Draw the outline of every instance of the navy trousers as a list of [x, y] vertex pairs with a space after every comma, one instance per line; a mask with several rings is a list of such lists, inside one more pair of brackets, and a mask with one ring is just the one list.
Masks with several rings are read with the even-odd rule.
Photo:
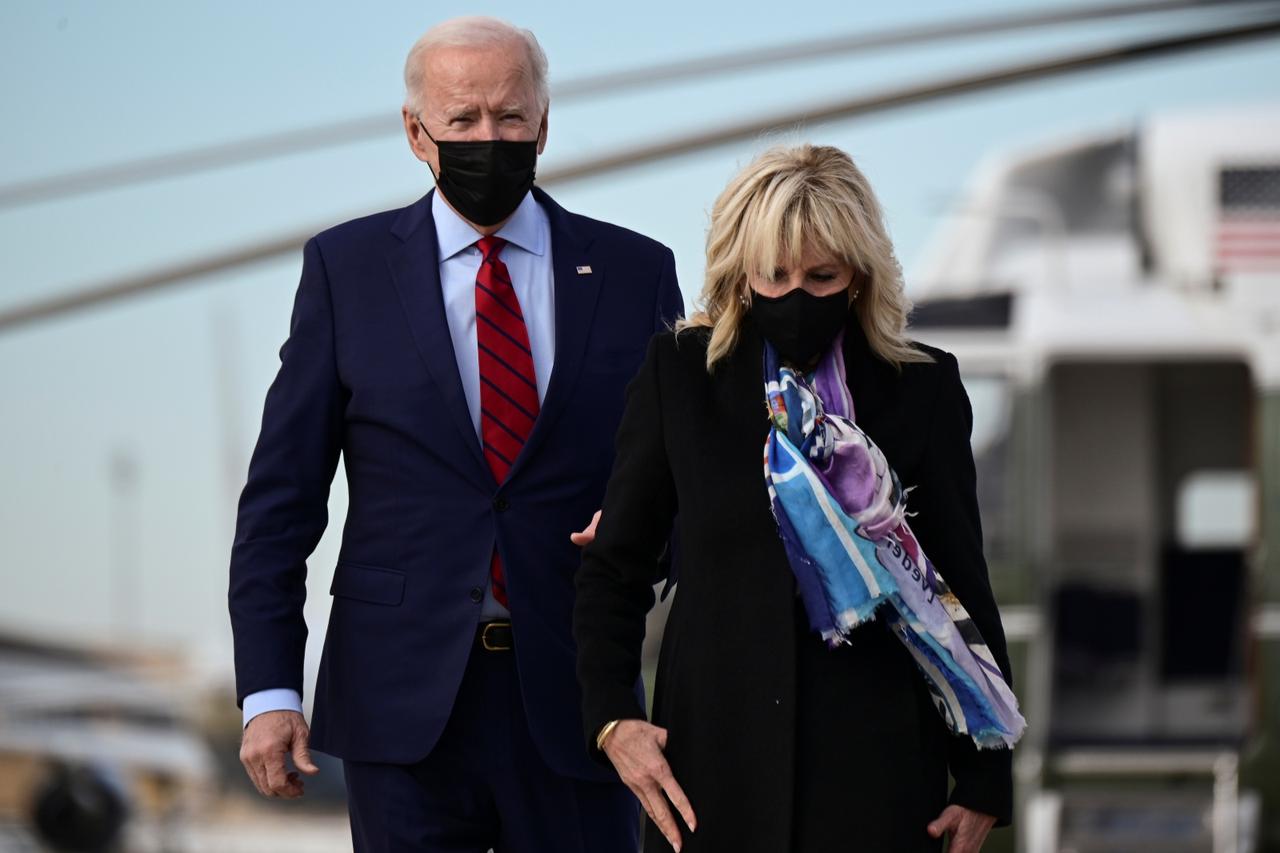
[[639, 806], [629, 790], [620, 783], [587, 782], [558, 775], [546, 766], [529, 734], [512, 651], [488, 651], [475, 644], [449, 722], [429, 757], [411, 766], [344, 761], [349, 810], [355, 853], [547, 853], [635, 853], [639, 840]]

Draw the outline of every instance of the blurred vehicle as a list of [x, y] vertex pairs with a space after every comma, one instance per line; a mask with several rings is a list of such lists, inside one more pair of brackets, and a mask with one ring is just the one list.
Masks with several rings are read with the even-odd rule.
[[213, 782], [214, 765], [204, 739], [193, 729], [177, 684], [142, 674], [149, 670], [169, 673], [175, 662], [161, 657], [100, 653], [14, 636], [0, 636], [0, 825], [0, 850], [113, 851], [122, 849], [130, 819], [160, 827], [177, 824], [207, 796]]
[[242, 719], [230, 687], [210, 683], [177, 652], [74, 645], [0, 632], [0, 853], [340, 853], [351, 850], [341, 761], [316, 753], [320, 774], [308, 779], [306, 797], [301, 801], [264, 800], [254, 790], [237, 758]]
[[1238, 851], [1280, 848], [1280, 644], [1280, 135], [1280, 105], [1152, 117], [1141, 125], [991, 159], [938, 236], [914, 288], [913, 335], [957, 354], [974, 408], [973, 444], [992, 583], [1005, 615], [1019, 692], [1030, 727], [1016, 760], [1020, 810], [1018, 848], [1024, 851]]

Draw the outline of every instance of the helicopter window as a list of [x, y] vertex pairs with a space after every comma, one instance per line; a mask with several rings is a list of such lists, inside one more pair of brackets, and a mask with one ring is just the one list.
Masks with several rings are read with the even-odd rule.
[[1057, 155], [1025, 163], [1012, 175], [1005, 200], [1005, 220], [1001, 223], [1007, 238], [1040, 236], [1047, 226], [1073, 234], [1092, 234], [1126, 232], [1131, 220], [1134, 188], [1133, 167], [1133, 140], [1128, 135], [1077, 151], [1069, 156]]
[[926, 300], [915, 304], [909, 320], [911, 328], [945, 327], [950, 328], [1009, 328], [1013, 297], [1012, 293], [996, 293], [960, 298], [943, 298]]
[[1253, 541], [1257, 528], [1257, 489], [1255, 480], [1247, 470], [1200, 470], [1187, 475], [1180, 484], [1177, 496], [1177, 525], [1176, 534], [1180, 547], [1187, 549], [1218, 548], [1245, 548]]

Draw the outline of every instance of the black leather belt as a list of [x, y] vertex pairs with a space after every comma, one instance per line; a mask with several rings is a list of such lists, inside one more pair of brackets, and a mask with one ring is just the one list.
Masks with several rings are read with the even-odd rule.
[[514, 640], [511, 622], [506, 620], [499, 620], [488, 622], [483, 622], [478, 625], [476, 637], [477, 646], [487, 651], [494, 652], [509, 651], [513, 649]]

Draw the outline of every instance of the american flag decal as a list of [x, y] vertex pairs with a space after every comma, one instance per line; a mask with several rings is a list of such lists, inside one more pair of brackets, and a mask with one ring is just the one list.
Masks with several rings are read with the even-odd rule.
[[1221, 169], [1219, 176], [1219, 215], [1216, 227], [1214, 248], [1215, 266], [1223, 272], [1262, 272], [1280, 270], [1280, 162], [1275, 164]]

